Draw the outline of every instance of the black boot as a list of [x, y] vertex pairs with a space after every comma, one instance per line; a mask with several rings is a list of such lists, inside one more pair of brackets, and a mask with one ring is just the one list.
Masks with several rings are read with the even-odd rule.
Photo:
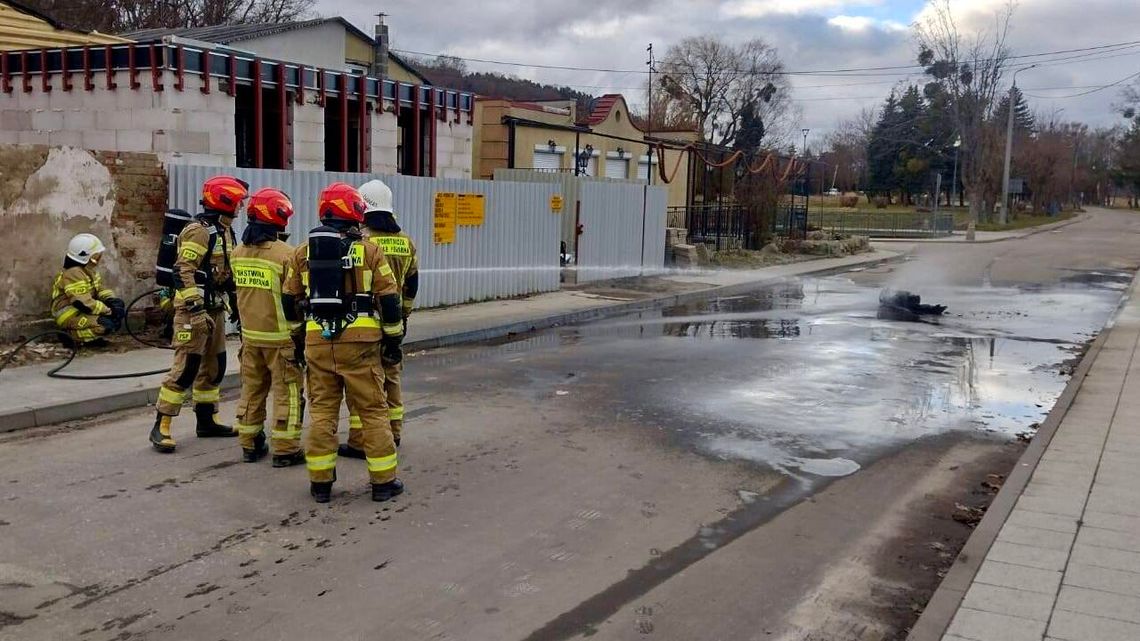
[[237, 432], [230, 426], [217, 423], [216, 405], [209, 403], [200, 403], [195, 405], [194, 412], [197, 419], [196, 433], [198, 437], [206, 438], [215, 437], [232, 437], [237, 436]]
[[403, 493], [404, 489], [404, 484], [399, 479], [394, 479], [386, 484], [371, 484], [372, 500], [376, 502], [383, 502], [388, 500]]
[[330, 482], [311, 482], [311, 486], [310, 493], [317, 503], [328, 503], [331, 499], [331, 492], [333, 484], [330, 480]]
[[294, 453], [279, 455], [274, 453], [272, 460], [272, 467], [277, 468], [287, 467], [304, 464], [305, 462], [305, 456], [303, 451], [298, 451]]
[[255, 436], [254, 443], [254, 447], [250, 449], [243, 448], [243, 462], [250, 463], [256, 462], [268, 454], [268, 447], [266, 443], [266, 439], [264, 432], [260, 432]]
[[153, 447], [158, 451], [162, 453], [171, 453], [175, 451], [176, 444], [172, 437], [170, 429], [172, 417], [161, 413], [157, 413], [154, 425], [149, 435], [149, 439]]
[[338, 456], [364, 460], [366, 457], [365, 451], [354, 447], [346, 443], [338, 446]]

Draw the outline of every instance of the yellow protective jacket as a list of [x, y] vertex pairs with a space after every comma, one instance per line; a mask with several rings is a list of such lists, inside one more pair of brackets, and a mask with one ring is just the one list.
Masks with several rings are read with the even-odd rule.
[[[351, 282], [360, 283], [363, 290], [373, 295], [373, 314], [359, 316], [334, 340], [340, 342], [378, 342], [382, 335], [400, 336], [403, 331], [399, 308], [398, 290], [393, 271], [386, 261], [383, 251], [377, 245], [362, 241], [354, 241], [349, 252], [353, 262], [355, 273], [349, 276], [346, 269], [346, 283], [351, 291]], [[296, 248], [283, 288], [283, 294], [300, 299], [307, 299], [309, 295], [309, 248], [307, 244]], [[328, 341], [321, 337], [322, 328], [315, 321], [307, 321], [306, 326], [306, 344], [321, 344]]]
[[114, 298], [115, 294], [111, 289], [104, 287], [101, 275], [93, 265], [81, 265], [64, 269], [56, 276], [53, 285], [51, 310], [57, 324], [61, 324], [77, 314], [84, 313], [95, 315], [108, 315], [111, 311], [104, 301]]
[[271, 240], [251, 245], [243, 244], [236, 248], [231, 259], [231, 266], [237, 291], [237, 303], [243, 343], [261, 347], [284, 347], [292, 345], [291, 333], [299, 323], [287, 321], [281, 295], [286, 273], [293, 259], [295, 248], [279, 240]]
[[418, 289], [418, 258], [415, 245], [408, 235], [403, 232], [392, 233], [369, 230], [368, 240], [381, 248], [388, 263], [392, 270], [400, 291], [402, 311], [405, 317], [410, 314]]
[[[220, 225], [215, 226], [197, 219], [187, 224], [177, 238], [177, 255], [173, 272], [175, 287], [175, 308], [180, 310], [193, 300], [202, 300], [208, 310], [224, 309], [226, 305], [225, 288], [232, 280], [230, 268], [230, 256], [233, 244], [232, 231]], [[211, 243], [214, 247], [210, 253]]]

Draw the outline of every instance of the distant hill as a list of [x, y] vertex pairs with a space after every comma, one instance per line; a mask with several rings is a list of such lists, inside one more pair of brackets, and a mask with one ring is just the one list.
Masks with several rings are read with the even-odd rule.
[[483, 96], [524, 101], [559, 100], [577, 100], [579, 114], [589, 113], [589, 107], [595, 97], [566, 86], [559, 86], [541, 83], [513, 76], [489, 72], [473, 72], [468, 70], [465, 62], [458, 58], [447, 56], [440, 56], [433, 59], [425, 59], [401, 54], [401, 58], [430, 80], [433, 84], [470, 92]]

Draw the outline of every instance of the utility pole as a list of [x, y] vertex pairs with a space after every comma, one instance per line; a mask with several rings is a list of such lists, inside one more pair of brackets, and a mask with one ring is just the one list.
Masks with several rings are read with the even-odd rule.
[[[655, 62], [653, 48], [653, 44], [650, 42], [647, 48], [648, 56], [647, 64], [649, 69], [648, 111], [648, 133], [651, 138], [653, 134], [653, 113], [652, 108], [653, 94], [653, 76], [655, 72]], [[648, 159], [647, 172], [648, 184], [652, 185], [654, 181], [653, 173], [653, 145], [651, 143], [647, 145], [647, 161]]]
[[1016, 70], [1013, 75], [1013, 80], [1009, 93], [1007, 127], [1003, 175], [1001, 208], [999, 224], [1005, 226], [1009, 220], [1010, 196], [1009, 191], [1014, 119], [1016, 86], [1017, 75], [1022, 72], [1039, 66], [1035, 64]]

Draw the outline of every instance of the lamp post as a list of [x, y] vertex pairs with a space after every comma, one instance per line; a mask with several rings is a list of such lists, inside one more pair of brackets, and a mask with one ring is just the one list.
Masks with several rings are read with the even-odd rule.
[[[803, 145], [801, 149], [801, 155], [806, 158], [807, 154], [807, 137], [810, 132], [810, 128], [803, 128], [801, 131], [803, 135]], [[807, 177], [805, 173], [805, 185], [804, 192], [805, 200], [804, 204], [805, 210], [805, 219], [807, 214], [807, 190], [808, 192]], [[793, 210], [794, 208], [794, 197], [793, 199]]]
[[959, 157], [959, 152], [961, 145], [961, 138], [957, 137], [953, 145], [955, 152], [954, 159], [952, 183], [948, 206], [953, 207], [953, 199], [957, 193], [957, 176]]
[[1007, 127], [1004, 163], [1001, 210], [999, 224], [1004, 225], [1008, 223], [1009, 217], [1008, 213], [1010, 204], [1009, 193], [1014, 116], [1016, 83], [1018, 74], [1024, 71], [1035, 68], [1037, 63], [1017, 70], [1013, 74], [1013, 79], [1009, 93]]

